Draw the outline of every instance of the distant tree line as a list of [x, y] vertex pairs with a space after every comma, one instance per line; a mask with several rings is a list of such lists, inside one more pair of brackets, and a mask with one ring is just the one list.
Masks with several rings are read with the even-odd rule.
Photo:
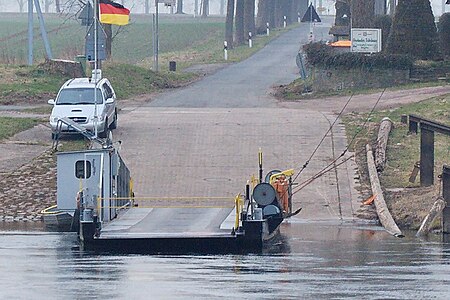
[[255, 19], [255, 10], [256, 0], [227, 0], [226, 27], [225, 39], [230, 49], [236, 45], [240, 45], [246, 42], [250, 31], [254, 35], [264, 33], [268, 23], [270, 28], [282, 27], [286, 16], [286, 24], [290, 24], [297, 19], [303, 0], [258, 0], [258, 13]]

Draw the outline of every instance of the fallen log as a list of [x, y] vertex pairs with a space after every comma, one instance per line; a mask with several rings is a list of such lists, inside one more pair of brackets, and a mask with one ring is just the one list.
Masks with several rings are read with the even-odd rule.
[[404, 236], [398, 227], [391, 215], [387, 207], [383, 194], [379, 180], [377, 171], [375, 165], [372, 151], [371, 147], [368, 143], [366, 146], [367, 156], [367, 163], [369, 174], [372, 191], [372, 194], [376, 196], [374, 201], [378, 217], [381, 223], [387, 232], [397, 237], [402, 237]]
[[431, 224], [432, 224], [436, 217], [442, 212], [446, 205], [446, 203], [443, 199], [442, 197], [438, 197], [438, 198], [435, 202], [430, 210], [429, 214], [425, 217], [417, 233], [416, 232], [416, 236], [425, 236], [429, 233]]
[[377, 141], [377, 145], [375, 151], [375, 165], [378, 172], [382, 172], [384, 169], [386, 161], [386, 151], [388, 140], [389, 135], [393, 125], [393, 123], [388, 117], [384, 117], [381, 122], [378, 133]]

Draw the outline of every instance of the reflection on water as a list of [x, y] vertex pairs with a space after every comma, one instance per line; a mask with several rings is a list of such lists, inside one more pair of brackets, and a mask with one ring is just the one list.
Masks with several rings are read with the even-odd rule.
[[317, 299], [362, 298], [377, 299], [447, 298], [450, 291], [450, 244], [441, 241], [437, 236], [428, 241], [418, 240], [412, 234], [402, 239], [392, 237], [376, 227], [357, 227], [350, 225], [314, 224], [294, 222], [282, 225], [283, 235], [261, 255], [191, 255], [187, 256], [103, 255], [80, 251], [75, 234], [46, 233], [41, 231], [4, 231], [0, 233], [0, 295], [2, 299], [99, 299], [118, 299], [217, 298], [288, 299], [311, 298]]

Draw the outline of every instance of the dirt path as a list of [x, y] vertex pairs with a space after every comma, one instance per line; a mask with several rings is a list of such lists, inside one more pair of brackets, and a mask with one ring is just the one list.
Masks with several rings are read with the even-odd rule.
[[[377, 106], [377, 110], [386, 109], [397, 107], [407, 104], [422, 101], [434, 97], [450, 93], [450, 85], [442, 85], [444, 86], [429, 87], [413, 89], [389, 91], [388, 89], [381, 97], [382, 92], [370, 94], [355, 95], [352, 98], [344, 113], [347, 113], [353, 111], [370, 111], [380, 96], [381, 98]], [[348, 100], [350, 96], [340, 96], [338, 97], [332, 97], [291, 101], [283, 101], [279, 103], [279, 106], [285, 108], [305, 109], [312, 110], [325, 111], [339, 113]]]

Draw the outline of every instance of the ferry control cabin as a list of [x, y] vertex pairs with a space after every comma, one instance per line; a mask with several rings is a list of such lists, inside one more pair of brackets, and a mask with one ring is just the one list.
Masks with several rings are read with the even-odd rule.
[[[62, 152], [57, 154], [57, 212], [70, 215], [72, 224], [78, 223], [77, 216], [74, 218], [76, 210], [83, 206], [85, 214], [96, 212], [96, 217], [101, 221], [108, 221], [116, 218], [120, 208], [130, 203], [131, 189], [131, 179], [129, 170], [116, 150], [113, 147], [105, 149], [98, 149], [70, 152]], [[82, 219], [88, 216], [81, 216]]]

